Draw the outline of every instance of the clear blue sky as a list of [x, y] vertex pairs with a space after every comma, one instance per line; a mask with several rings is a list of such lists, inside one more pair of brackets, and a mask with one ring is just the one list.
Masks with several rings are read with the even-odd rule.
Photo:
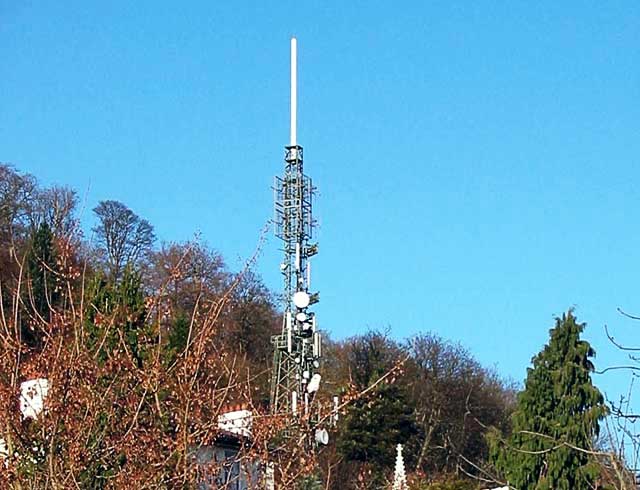
[[[637, 224], [640, 205], [640, 2], [623, 2], [422, 2], [217, 2], [45, 2], [0, 0], [0, 159], [36, 176], [45, 184], [69, 184], [82, 195], [84, 228], [92, 226], [92, 209], [100, 199], [119, 199], [151, 222], [162, 240], [186, 240], [197, 231], [237, 270], [253, 250], [272, 209], [271, 176], [281, 173], [283, 149], [288, 137], [288, 51], [290, 35], [299, 37], [300, 88], [299, 139], [305, 149], [306, 167], [320, 188], [317, 210], [321, 251], [314, 263], [314, 281], [322, 295], [318, 310], [323, 326], [339, 339], [370, 327], [389, 327], [398, 339], [426, 329], [463, 343], [483, 362], [520, 381], [531, 358], [545, 342], [554, 316], [575, 305], [578, 317], [590, 323], [585, 335], [599, 351], [598, 368], [625, 360], [607, 344], [602, 325], [609, 323], [621, 340], [640, 343], [640, 325], [621, 318], [617, 306], [639, 313], [640, 228]], [[271, 288], [280, 289], [278, 242], [270, 237], [257, 266]], [[628, 375], [597, 376], [598, 383], [612, 395], [624, 388]]]

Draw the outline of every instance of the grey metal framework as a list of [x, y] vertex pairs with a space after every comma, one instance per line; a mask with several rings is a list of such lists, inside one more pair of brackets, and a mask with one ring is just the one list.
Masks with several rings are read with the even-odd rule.
[[315, 189], [311, 179], [303, 173], [303, 150], [300, 145], [285, 147], [285, 167], [283, 177], [275, 177], [275, 235], [282, 240], [284, 256], [280, 268], [284, 278], [283, 303], [284, 309], [282, 333], [272, 337], [274, 352], [271, 393], [271, 411], [275, 414], [289, 414], [295, 416], [310, 415], [310, 406], [313, 400], [319, 379], [318, 371], [321, 357], [321, 338], [316, 326], [316, 317], [309, 307], [319, 300], [319, 294], [310, 292], [311, 270], [310, 258], [318, 252], [317, 244], [311, 242], [315, 225], [312, 208]]

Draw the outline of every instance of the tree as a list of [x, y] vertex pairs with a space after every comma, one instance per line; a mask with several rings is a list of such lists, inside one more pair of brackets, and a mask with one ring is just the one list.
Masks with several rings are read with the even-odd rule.
[[[5, 164], [0, 164], [0, 281], [6, 283], [16, 283], [20, 274], [20, 265], [24, 258], [24, 249], [27, 245], [32, 234], [35, 230], [31, 225], [30, 217], [34, 206], [35, 196], [37, 192], [37, 183], [35, 178], [28, 174], [21, 174], [12, 167]], [[6, 287], [0, 294], [5, 307], [12, 308], [8, 301]]]
[[177, 316], [190, 313], [203, 298], [210, 300], [220, 297], [229, 286], [230, 282], [229, 274], [226, 270], [224, 262], [220, 254], [202, 244], [197, 241], [190, 241], [182, 243], [163, 243], [158, 250], [150, 254], [149, 266], [146, 276], [148, 289], [160, 297], [159, 309], [171, 316]]
[[141, 218], [121, 202], [111, 200], [101, 201], [93, 211], [99, 219], [99, 224], [92, 229], [95, 232], [100, 251], [104, 253], [110, 278], [115, 281], [119, 279], [126, 265], [139, 266], [139, 260], [145, 258], [155, 241], [155, 236], [152, 225], [146, 220]]
[[297, 486], [296, 490], [323, 490], [324, 486], [322, 484], [321, 480], [315, 475], [310, 475], [301, 479]]
[[488, 426], [502, 427], [507, 421], [513, 405], [514, 391], [493, 373], [480, 365], [467, 350], [459, 344], [447, 341], [432, 333], [423, 333], [412, 339], [410, 345], [411, 357], [407, 363], [406, 383], [409, 387], [411, 397], [416, 407], [416, 420], [421, 429], [421, 441], [415, 469], [426, 474], [457, 472], [458, 465], [466, 466], [466, 471], [475, 473], [473, 465], [465, 464], [465, 460], [476, 463], [486, 459], [487, 448], [484, 435]]
[[256, 274], [249, 270], [237, 276], [238, 281], [229, 304], [229, 310], [225, 316], [228, 321], [225, 333], [225, 342], [230, 348], [246, 356], [257, 364], [266, 367], [270, 366], [273, 351], [270, 341], [271, 336], [277, 333], [281, 325], [281, 318], [277, 312], [272, 298], [272, 294]]
[[[619, 490], [637, 490], [635, 479], [635, 469], [640, 466], [640, 433], [636, 422], [640, 417], [632, 402], [634, 395], [640, 359], [637, 354], [640, 350], [637, 344], [631, 344], [613, 336], [606, 324], [604, 330], [609, 340], [620, 352], [625, 354], [628, 361], [623, 364], [605, 367], [600, 373], [604, 373], [611, 370], [623, 370], [629, 373], [629, 385], [628, 392], [619, 396], [617, 400], [607, 399], [610, 411], [604, 425], [604, 433], [599, 440], [599, 448], [603, 453], [600, 458], [602, 473], [601, 480], [609, 484], [608, 488]], [[626, 320], [638, 322], [640, 318], [637, 314], [630, 314], [618, 306], [617, 311]], [[636, 331], [636, 326], [632, 324], [634, 336]]]
[[189, 334], [190, 321], [184, 314], [180, 314], [175, 319], [168, 333], [165, 362], [169, 365], [173, 363], [179, 354], [184, 351], [187, 345]]
[[[0, 164], [0, 237], [3, 242], [9, 238], [15, 239], [24, 233], [32, 224], [31, 219], [38, 189], [36, 180], [31, 174], [21, 174], [9, 165], [4, 164]], [[32, 231], [35, 227], [31, 226]]]
[[[108, 282], [98, 275], [91, 285], [87, 299], [90, 306], [89, 313], [86, 318], [86, 325], [89, 336], [89, 346], [96, 349], [95, 354], [97, 359], [105, 361], [112, 356], [114, 351], [120, 350], [128, 353], [138, 368], [142, 367], [144, 354], [142, 348], [144, 343], [146, 311], [140, 275], [132, 270], [132, 266], [124, 268], [121, 281], [117, 283]], [[109, 322], [105, 322], [104, 318], [110, 318]]]
[[[414, 416], [414, 408], [404, 385], [391, 379], [383, 382], [365, 396], [359, 397], [349, 407], [341, 428], [337, 448], [347, 463], [369, 464], [370, 474], [367, 478], [373, 488], [379, 488], [393, 468], [397, 444], [410, 444], [418, 432]], [[378, 332], [370, 332], [363, 336], [352, 340], [348, 355], [352, 378], [352, 384], [356, 391], [361, 391], [370, 386], [387, 373], [400, 361], [401, 352], [398, 346], [383, 334]]]
[[43, 327], [49, 323], [53, 309], [59, 295], [56, 286], [56, 256], [51, 229], [46, 222], [42, 222], [31, 241], [31, 245], [26, 258], [26, 273], [29, 280], [24, 302], [26, 306], [21, 325], [23, 343], [32, 348], [38, 348], [42, 346], [44, 332]]
[[64, 238], [68, 239], [77, 234], [77, 220], [75, 215], [78, 199], [76, 192], [68, 187], [58, 186], [54, 186], [41, 191], [38, 195], [38, 203], [40, 218], [40, 222], [46, 222], [50, 228], [53, 236], [59, 239]]
[[602, 394], [592, 383], [591, 377], [594, 367], [591, 360], [596, 354], [589, 343], [579, 338], [586, 324], [577, 322], [574, 313], [570, 310], [560, 318], [556, 318], [555, 328], [550, 329], [550, 341], [532, 361], [533, 365], [528, 371], [524, 390], [518, 396], [517, 407], [512, 417], [512, 434], [505, 442], [494, 434], [492, 441], [492, 458], [498, 470], [502, 472], [511, 485], [520, 490], [584, 490], [591, 489], [598, 473], [598, 466], [589, 452], [599, 432], [599, 422], [607, 413]]

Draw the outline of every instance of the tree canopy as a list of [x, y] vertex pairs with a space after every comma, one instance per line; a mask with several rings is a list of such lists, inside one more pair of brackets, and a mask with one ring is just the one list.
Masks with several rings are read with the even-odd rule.
[[146, 258], [155, 240], [155, 236], [152, 225], [146, 220], [141, 218], [120, 201], [108, 200], [99, 202], [94, 211], [99, 221], [94, 230], [100, 249], [104, 255], [110, 276], [112, 280], [118, 280], [127, 265], [137, 266], [139, 260]]
[[589, 453], [599, 432], [599, 422], [607, 413], [602, 394], [592, 383], [591, 377], [594, 367], [591, 359], [595, 356], [595, 352], [587, 341], [580, 339], [586, 324], [579, 323], [571, 310], [556, 319], [555, 326], [551, 329], [549, 343], [532, 359], [532, 366], [528, 371], [524, 389], [518, 396], [516, 409], [512, 417], [512, 435], [505, 441], [494, 435], [492, 456], [496, 465], [509, 483], [520, 490], [591, 490], [598, 474], [594, 459]]

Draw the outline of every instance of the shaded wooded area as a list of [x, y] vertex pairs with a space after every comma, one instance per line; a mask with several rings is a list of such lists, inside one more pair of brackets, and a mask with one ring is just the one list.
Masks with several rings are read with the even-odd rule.
[[[197, 241], [158, 244], [152, 224], [118, 201], [102, 201], [94, 210], [95, 224], [92, 230], [79, 229], [76, 192], [64, 187], [42, 188], [34, 177], [0, 164], [0, 410], [6, 415], [0, 424], [0, 436], [7, 446], [0, 482], [10, 488], [195, 488], [199, 471], [192, 458], [196, 448], [213, 443], [219, 435], [217, 416], [231, 406], [249, 406], [255, 415], [253, 438], [242, 446], [247, 459], [276, 462], [276, 478], [284, 487], [349, 489], [386, 488], [392, 475], [396, 444], [402, 444], [412, 489], [472, 489], [508, 480], [513, 465], [532, 465], [532, 485], [537, 485], [546, 460], [518, 462], [509, 449], [536, 440], [533, 449], [552, 452], [560, 439], [571, 460], [575, 437], [543, 423], [530, 428], [527, 421], [544, 416], [531, 400], [554, 392], [553, 376], [544, 371], [530, 371], [536, 395], [516, 394], [515, 386], [479, 363], [465, 347], [427, 332], [401, 342], [385, 331], [372, 331], [344, 340], [326, 343], [321, 402], [330, 408], [334, 394], [340, 396], [341, 408], [329, 445], [313, 456], [294, 444], [281, 444], [274, 457], [274, 442], [287, 422], [287, 414], [269, 414], [269, 384], [272, 355], [270, 337], [282, 328], [277, 297], [253, 270], [254, 257], [242, 271], [231, 271], [214, 248]], [[591, 385], [590, 347], [578, 339], [582, 330], [570, 314], [555, 326], [566, 345], [551, 342], [552, 361], [564, 367], [575, 345], [583, 358], [569, 377], [579, 379], [578, 392]], [[16, 406], [20, 383], [41, 376], [51, 383], [44, 416], [24, 420]], [[596, 407], [589, 420], [580, 426], [580, 451], [593, 452], [598, 423], [605, 411], [596, 388], [588, 402], [581, 399], [567, 410], [579, 414]], [[574, 486], [603, 480], [600, 467], [612, 468], [589, 456], [575, 464], [580, 468], [588, 464], [588, 474]], [[523, 438], [522, 431], [539, 432], [550, 440], [542, 443], [536, 433]], [[565, 336], [565, 325], [573, 325], [572, 336]], [[559, 402], [549, 399], [551, 412]], [[523, 484], [516, 488], [547, 488]]]

